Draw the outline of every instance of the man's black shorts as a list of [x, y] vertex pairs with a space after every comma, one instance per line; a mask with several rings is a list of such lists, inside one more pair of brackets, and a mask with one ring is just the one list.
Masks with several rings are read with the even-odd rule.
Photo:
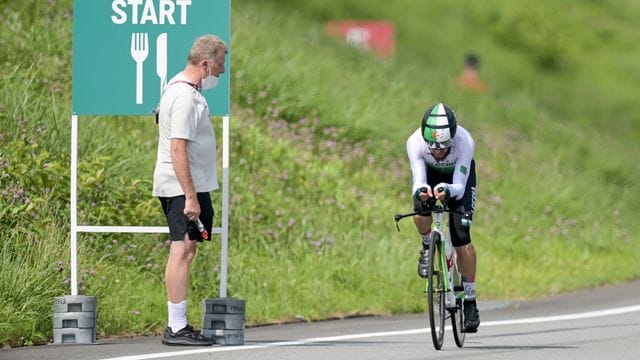
[[[183, 241], [185, 233], [189, 233], [189, 239], [202, 242], [203, 238], [195, 223], [188, 220], [187, 216], [184, 214], [185, 202], [186, 199], [184, 195], [173, 197], [159, 197], [160, 201], [169, 226], [171, 241]], [[197, 198], [200, 206], [201, 212], [199, 217], [208, 232], [211, 236], [214, 211], [209, 193], [197, 193]]]
[[[475, 161], [471, 160], [470, 173], [468, 177], [464, 194], [462, 198], [457, 200], [451, 200], [448, 205], [450, 209], [469, 214], [467, 219], [472, 220], [475, 209], [476, 195], [476, 184]], [[452, 243], [456, 247], [463, 246], [471, 242], [469, 226], [462, 225], [462, 215], [451, 213], [452, 221], [449, 222], [449, 227]], [[432, 188], [441, 182], [448, 183], [452, 182], [452, 175], [446, 175], [430, 172], [428, 178], [427, 182]], [[415, 211], [423, 211], [423, 206], [420, 201], [413, 198], [414, 206]]]
[[[472, 160], [470, 166], [470, 171], [463, 197], [457, 200], [452, 200], [448, 203], [450, 208], [459, 211], [469, 213], [469, 219], [472, 219], [475, 211], [476, 193], [476, 183], [475, 160]], [[428, 172], [428, 179], [427, 183], [433, 188], [440, 183], [451, 183], [452, 179], [452, 175], [445, 175], [434, 172]], [[420, 201], [413, 198], [414, 207], [414, 211], [423, 211], [423, 206]]]

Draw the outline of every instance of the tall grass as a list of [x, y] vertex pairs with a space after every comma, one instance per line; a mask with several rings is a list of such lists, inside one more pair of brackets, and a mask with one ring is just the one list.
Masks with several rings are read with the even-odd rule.
[[[50, 338], [51, 318], [43, 315], [51, 312], [51, 300], [59, 294], [62, 287], [62, 278], [61, 273], [64, 267], [64, 259], [68, 256], [65, 245], [58, 240], [64, 239], [66, 231], [55, 227], [51, 224], [43, 224], [37, 228], [19, 226], [12, 229], [4, 229], [3, 234], [4, 239], [0, 248], [0, 265], [2, 269], [2, 281], [0, 281], [0, 291], [3, 295], [0, 299], [0, 342], [5, 344], [19, 342], [30, 344], [45, 341]], [[45, 303], [43, 299], [50, 299]]]
[[[635, 1], [568, 4], [499, 1], [494, 3], [432, 1], [417, 7], [413, 1], [233, 1], [232, 54], [231, 212], [229, 268], [229, 295], [247, 300], [247, 324], [319, 319], [369, 313], [382, 314], [424, 311], [424, 301], [415, 271], [418, 243], [412, 223], [402, 223], [398, 234], [391, 215], [410, 209], [410, 177], [403, 146], [428, 104], [441, 100], [450, 103], [476, 140], [479, 195], [472, 237], [479, 253], [478, 290], [480, 298], [526, 298], [639, 277], [640, 271], [636, 265], [638, 197], [638, 119], [635, 102], [639, 94], [637, 64], [640, 52], [628, 49], [638, 31]], [[44, 343], [51, 338], [51, 299], [69, 293], [68, 239], [69, 155], [71, 0], [3, 2], [0, 60], [0, 228], [3, 238], [0, 250], [0, 345]], [[85, 117], [80, 125], [79, 223], [110, 225], [160, 225], [164, 223], [157, 199], [151, 198], [151, 175], [155, 158], [157, 129], [151, 117]], [[166, 317], [163, 275], [168, 246], [163, 235], [85, 234], [80, 236], [79, 293], [98, 296], [99, 336], [157, 333], [164, 327]], [[397, 26], [397, 55], [384, 62], [325, 36], [321, 23], [334, 18], [389, 19]], [[200, 299], [218, 296], [220, 265], [218, 239], [201, 245], [193, 270], [189, 310], [189, 321], [200, 324]], [[457, 89], [451, 81], [460, 70], [463, 53], [477, 49], [483, 58], [481, 74], [490, 84], [489, 94], [470, 94]], [[216, 213], [220, 213], [220, 194], [215, 192]]]

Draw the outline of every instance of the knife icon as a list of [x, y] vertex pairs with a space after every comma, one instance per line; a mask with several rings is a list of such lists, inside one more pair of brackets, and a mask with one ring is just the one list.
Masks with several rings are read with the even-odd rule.
[[157, 50], [156, 59], [156, 71], [157, 75], [160, 79], [160, 94], [162, 95], [163, 90], [167, 80], [167, 33], [162, 33], [157, 37], [156, 52]]

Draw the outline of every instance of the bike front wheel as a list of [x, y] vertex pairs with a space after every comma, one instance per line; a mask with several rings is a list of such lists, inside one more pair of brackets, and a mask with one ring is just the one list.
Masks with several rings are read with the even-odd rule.
[[427, 287], [430, 325], [432, 339], [435, 349], [440, 350], [443, 344], [446, 307], [445, 305], [444, 272], [442, 268], [442, 263], [439, 248], [441, 239], [439, 233], [431, 232], [429, 239], [429, 251]]
[[464, 289], [462, 285], [459, 269], [457, 264], [454, 264], [452, 269], [454, 294], [456, 295], [456, 308], [453, 310], [451, 310], [451, 319], [453, 334], [455, 342], [458, 347], [463, 347], [465, 339], [465, 334], [463, 331], [464, 320], [463, 317], [463, 305]]

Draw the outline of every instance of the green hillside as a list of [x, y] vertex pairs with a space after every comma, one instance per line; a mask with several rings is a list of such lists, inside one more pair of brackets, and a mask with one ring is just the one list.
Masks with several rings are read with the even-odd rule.
[[[640, 277], [638, 255], [640, 151], [640, 118], [636, 99], [640, 98], [640, 50], [635, 45], [640, 34], [640, 2], [597, 0], [559, 3], [550, 0], [485, 2], [336, 0], [245, 0], [232, 2], [231, 73], [232, 101], [229, 296], [247, 300], [247, 325], [369, 314], [424, 312], [425, 303], [416, 269], [418, 238], [409, 220], [395, 229], [393, 214], [411, 210], [411, 181], [404, 145], [428, 105], [441, 100], [454, 107], [461, 123], [475, 138], [479, 193], [472, 237], [478, 251], [478, 295], [481, 300], [530, 298]], [[0, 249], [0, 344], [7, 346], [44, 343], [51, 340], [52, 298], [69, 294], [69, 197], [72, 0], [0, 1], [3, 21], [0, 31]], [[151, 117], [85, 117], [80, 126], [79, 223], [110, 225], [160, 225], [164, 222], [157, 199], [151, 197], [151, 175], [155, 160], [157, 128]], [[158, 333], [166, 324], [163, 276], [168, 247], [164, 235], [84, 234], [79, 237], [80, 293], [98, 297], [98, 337]], [[335, 19], [385, 19], [395, 24], [397, 54], [387, 62], [324, 35], [323, 23]], [[194, 265], [189, 306], [190, 322], [200, 325], [200, 299], [218, 296], [219, 241], [215, 238], [201, 247]], [[489, 93], [466, 93], [452, 82], [462, 69], [463, 54], [472, 50], [481, 55], [481, 77], [490, 84]], [[220, 119], [214, 119], [220, 138]], [[220, 193], [215, 194], [218, 214]]]

